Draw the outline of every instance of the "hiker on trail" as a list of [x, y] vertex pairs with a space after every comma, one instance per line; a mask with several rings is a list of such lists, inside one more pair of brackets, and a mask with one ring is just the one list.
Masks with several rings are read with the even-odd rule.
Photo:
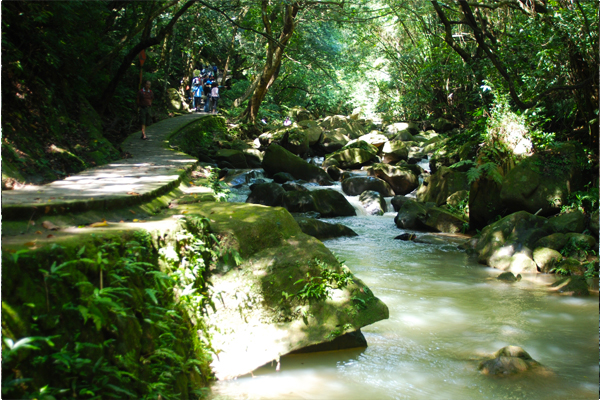
[[212, 107], [213, 113], [217, 114], [217, 105], [219, 98], [219, 87], [217, 81], [215, 80], [212, 84], [211, 91], [210, 95], [212, 103]]
[[217, 78], [218, 74], [218, 69], [217, 65], [214, 65], [213, 68], [214, 75], [215, 79]]
[[211, 104], [210, 106], [211, 98], [211, 87], [213, 82], [208, 78], [207, 78], [204, 84], [204, 92], [207, 97], [205, 103], [204, 108], [204, 112], [208, 113], [210, 110]]
[[202, 82], [199, 76], [193, 78], [192, 84], [193, 100], [193, 107], [194, 111], [198, 111], [200, 107], [202, 94], [203, 90], [202, 86]]
[[139, 117], [142, 128], [141, 127], [142, 132], [141, 139], [143, 140], [147, 140], [147, 137], [145, 131], [146, 126], [151, 124], [152, 120], [152, 101], [154, 98], [154, 93], [150, 89], [151, 85], [151, 81], [146, 81], [143, 88], [138, 92], [136, 102], [139, 107]]

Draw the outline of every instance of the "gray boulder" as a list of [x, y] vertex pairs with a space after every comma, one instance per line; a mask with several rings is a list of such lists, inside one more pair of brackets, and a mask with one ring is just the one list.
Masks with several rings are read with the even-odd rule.
[[508, 271], [509, 272], [504, 272], [499, 275], [496, 279], [506, 282], [510, 283], [519, 281], [523, 278], [522, 277], [519, 273], [516, 277], [513, 273]]
[[501, 377], [524, 373], [529, 370], [540, 367], [540, 364], [536, 361], [526, 352], [521, 348], [517, 346], [508, 346], [501, 349], [494, 354], [493, 359], [487, 360], [480, 363], [478, 368], [483, 374], [492, 376]]
[[376, 149], [372, 150], [370, 149], [368, 150], [364, 148], [354, 147], [356, 148], [345, 148], [337, 151], [328, 156], [327, 159], [328, 161], [333, 160], [337, 161], [338, 166], [343, 169], [352, 169], [357, 168], [369, 162], [375, 158], [377, 151]]
[[386, 164], [373, 164], [372, 166], [368, 167], [367, 172], [369, 176], [373, 176], [383, 180], [389, 184], [396, 195], [404, 195], [410, 193], [419, 186], [418, 174], [414, 173], [413, 169], [400, 166], [394, 166]]
[[342, 189], [344, 193], [350, 196], [356, 196], [367, 190], [371, 190], [379, 192], [382, 196], [387, 197], [393, 196], [394, 194], [393, 190], [388, 183], [378, 178], [372, 177], [356, 176], [342, 180]]
[[297, 191], [285, 192], [282, 201], [282, 206], [291, 212], [298, 213], [312, 212], [315, 211], [319, 213], [324, 217], [349, 216], [357, 215], [354, 208], [341, 193], [331, 189], [323, 189], [305, 192], [306, 191]]
[[545, 218], [534, 215], [521, 211], [507, 216], [483, 229], [474, 241], [474, 250], [478, 258], [478, 262], [492, 267], [517, 273], [526, 272], [537, 272], [537, 266], [533, 259], [531, 250], [539, 239], [551, 233], [552, 229]]
[[359, 200], [365, 209], [368, 215], [383, 215], [387, 210], [386, 202], [379, 192], [368, 190], [361, 193], [359, 197]]
[[346, 130], [342, 128], [330, 130], [325, 130], [322, 135], [322, 139], [321, 143], [323, 148], [328, 152], [333, 152], [341, 149], [351, 140]]
[[545, 247], [537, 247], [533, 252], [533, 258], [540, 272], [546, 273], [550, 273], [554, 268], [563, 258], [561, 254], [557, 251], [553, 249]]
[[398, 212], [401, 208], [403, 204], [409, 201], [415, 201], [414, 199], [400, 195], [396, 195], [391, 199], [391, 203], [394, 209], [394, 211]]

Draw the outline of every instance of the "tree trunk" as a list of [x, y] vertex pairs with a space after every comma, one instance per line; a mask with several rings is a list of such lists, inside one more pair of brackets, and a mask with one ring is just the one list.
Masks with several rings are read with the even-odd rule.
[[295, 2], [291, 4], [284, 5], [283, 27], [278, 40], [272, 39], [271, 21], [277, 16], [275, 14], [270, 17], [267, 12], [268, 0], [262, 0], [262, 14], [263, 22], [267, 35], [271, 38], [268, 42], [267, 55], [264, 66], [257, 85], [245, 111], [239, 118], [245, 120], [253, 125], [256, 124], [259, 109], [261, 104], [264, 99], [269, 88], [278, 76], [286, 45], [292, 36], [295, 28], [295, 21], [299, 8], [299, 4]]
[[[98, 106], [99, 115], [103, 115], [106, 110], [108, 104], [114, 94], [117, 86], [125, 74], [140, 51], [160, 43], [168, 33], [172, 31], [173, 27], [178, 20], [195, 2], [194, 0], [190, 0], [183, 5], [180, 9], [171, 19], [167, 26], [165, 26], [155, 37], [148, 37], [148, 35], [143, 35], [142, 40], [126, 54], [117, 72], [113, 78], [109, 83], [102, 94], [100, 103]], [[148, 25], [146, 28], [149, 35], [150, 30]]]

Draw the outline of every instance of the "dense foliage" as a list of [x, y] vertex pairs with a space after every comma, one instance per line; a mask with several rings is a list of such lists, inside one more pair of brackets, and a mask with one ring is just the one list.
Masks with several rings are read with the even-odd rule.
[[[380, 115], [384, 121], [410, 120], [423, 121], [444, 116], [463, 128], [484, 131], [499, 104], [522, 121], [529, 135], [542, 147], [555, 141], [576, 140], [598, 152], [598, 6], [597, 2], [556, 0], [467, 2], [463, 0], [409, 1], [294, 2], [246, 0], [233, 2], [217, 0], [188, 2], [174, 0], [145, 2], [3, 2], [3, 105], [3, 172], [21, 181], [48, 181], [119, 157], [119, 143], [138, 127], [135, 111], [135, 94], [140, 82], [139, 52], [144, 49], [148, 57], [141, 74], [153, 82], [157, 119], [178, 112], [169, 108], [167, 89], [176, 89], [180, 100], [186, 101], [193, 71], [207, 64], [219, 66], [224, 88], [221, 104], [224, 113], [252, 126], [259, 120], [281, 121], [293, 107], [303, 107], [318, 117], [333, 114], [347, 114], [360, 106], [365, 116]], [[260, 130], [248, 129], [250, 135]]]

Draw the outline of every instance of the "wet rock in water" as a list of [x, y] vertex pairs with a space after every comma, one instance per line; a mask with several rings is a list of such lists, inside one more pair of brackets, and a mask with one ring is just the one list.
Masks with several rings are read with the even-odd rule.
[[331, 341], [312, 345], [292, 352], [289, 354], [297, 354], [339, 350], [368, 347], [366, 339], [360, 330], [349, 332], [343, 335], [337, 337]]
[[394, 239], [399, 240], [408, 241], [412, 241], [416, 239], [416, 235], [414, 234], [408, 233], [404, 233], [394, 237]]
[[508, 271], [500, 274], [497, 278], [499, 280], [507, 282], [516, 282], [521, 280], [522, 276], [518, 273], [516, 277], [512, 272]]
[[281, 186], [276, 183], [260, 183], [258, 184], [254, 184], [250, 186], [251, 192], [246, 201], [248, 203], [259, 204], [269, 206], [281, 206], [283, 198], [286, 192]]
[[322, 169], [309, 163], [280, 146], [273, 144], [268, 147], [263, 158], [263, 167], [266, 173], [270, 175], [274, 175], [278, 172], [285, 172], [289, 173], [298, 179], [303, 179], [309, 182], [317, 183], [320, 185], [332, 185], [333, 181], [329, 177]]
[[394, 211], [398, 212], [401, 208], [403, 204], [409, 201], [415, 201], [414, 199], [401, 195], [396, 195], [391, 199], [391, 203], [394, 209]]
[[577, 296], [589, 296], [589, 289], [585, 278], [581, 276], [569, 276], [558, 281], [551, 285], [551, 290], [555, 291], [560, 294], [566, 295]]
[[553, 226], [554, 230], [559, 233], [569, 233], [573, 232], [578, 233], [582, 233], [585, 228], [585, 217], [583, 213], [578, 210], [573, 211], [565, 213], [549, 218], [549, 224]]
[[385, 199], [384, 199], [379, 192], [367, 190], [360, 194], [359, 200], [365, 209], [368, 215], [383, 215], [387, 210]]
[[315, 211], [319, 213], [324, 217], [347, 216], [357, 215], [355, 209], [341, 193], [331, 189], [322, 189], [311, 191], [293, 191], [285, 192], [282, 202], [282, 206], [291, 212], [301, 213]]
[[401, 229], [420, 230], [426, 229], [422, 222], [422, 220], [426, 218], [428, 207], [425, 205], [412, 200], [413, 201], [405, 201], [395, 218], [394, 221], [397, 227]]
[[389, 184], [381, 179], [373, 177], [356, 176], [342, 180], [342, 189], [344, 193], [350, 196], [357, 196], [367, 190], [371, 190], [379, 192], [384, 197], [394, 196], [394, 192]]
[[281, 184], [291, 181], [295, 180], [294, 176], [289, 173], [283, 172], [278, 172], [273, 175], [273, 178], [274, 182]]
[[342, 169], [335, 165], [332, 165], [326, 168], [326, 170], [327, 174], [335, 181], [339, 181], [342, 175], [343, 171]]
[[480, 363], [478, 368], [483, 374], [492, 376], [503, 377], [523, 373], [527, 371], [542, 366], [537, 362], [531, 356], [520, 347], [516, 346], [506, 346], [495, 353], [493, 359], [487, 360]]
[[389, 184], [396, 195], [405, 195], [411, 192], [419, 186], [418, 174], [415, 173], [411, 168], [407, 168], [400, 166], [393, 166], [385, 164], [374, 164], [367, 169], [368, 176], [373, 176], [383, 180]]
[[283, 183], [282, 188], [286, 191], [309, 191], [309, 189], [296, 182], [285, 182], [287, 183]]
[[329, 223], [312, 218], [294, 215], [294, 218], [300, 227], [303, 233], [307, 234], [321, 240], [338, 237], [347, 236], [347, 237], [358, 236], [358, 234], [347, 226], [340, 224], [335, 224]]

